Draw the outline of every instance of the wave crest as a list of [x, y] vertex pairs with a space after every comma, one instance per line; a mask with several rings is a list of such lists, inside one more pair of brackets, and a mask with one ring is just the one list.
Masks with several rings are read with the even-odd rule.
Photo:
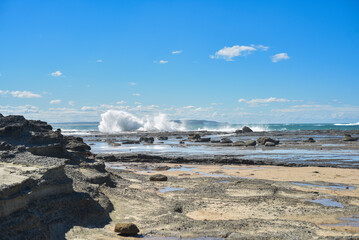
[[180, 124], [170, 120], [169, 121], [166, 115], [161, 113], [156, 116], [146, 116], [139, 118], [134, 115], [124, 111], [110, 110], [100, 115], [102, 119], [98, 128], [100, 132], [113, 133], [117, 132], [132, 131], [176, 131], [174, 130], [180, 131], [185, 129]]
[[359, 126], [359, 122], [355, 123], [351, 123], [345, 124], [333, 124], [336, 126]]

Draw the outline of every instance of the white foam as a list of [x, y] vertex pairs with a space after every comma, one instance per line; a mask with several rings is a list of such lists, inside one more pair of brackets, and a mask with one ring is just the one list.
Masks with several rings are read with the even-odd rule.
[[358, 126], [359, 124], [359, 122], [355, 123], [351, 123], [345, 124], [333, 124], [336, 126]]
[[145, 116], [141, 118], [127, 112], [115, 110], [110, 110], [101, 115], [102, 119], [98, 127], [100, 132], [113, 133], [117, 132], [132, 131], [173, 131], [177, 130], [180, 131], [185, 129], [181, 124], [168, 120], [166, 115], [161, 113], [155, 116]]

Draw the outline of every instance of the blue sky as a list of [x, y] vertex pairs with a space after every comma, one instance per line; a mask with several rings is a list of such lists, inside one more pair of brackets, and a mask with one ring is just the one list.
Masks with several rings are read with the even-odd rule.
[[101, 113], [111, 109], [127, 111], [139, 116], [165, 113], [172, 119], [202, 119], [243, 123], [306, 122], [359, 122], [359, 1], [340, 1], [148, 1], [56, 1], [0, 0], [0, 114], [22, 114], [28, 117], [54, 122], [71, 121], [99, 121]]

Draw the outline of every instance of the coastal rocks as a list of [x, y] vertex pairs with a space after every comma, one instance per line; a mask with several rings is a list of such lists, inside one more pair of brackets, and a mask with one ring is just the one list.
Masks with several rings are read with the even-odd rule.
[[140, 141], [132, 140], [126, 140], [122, 141], [122, 144], [140, 144]]
[[246, 126], [245, 125], [242, 129], [243, 134], [244, 133], [248, 133], [253, 132], [253, 130]]
[[257, 142], [254, 140], [249, 140], [245, 142], [245, 146], [256, 146]]
[[229, 143], [233, 143], [233, 141], [227, 138], [222, 138], [221, 141], [221, 143], [228, 144]]
[[148, 144], [152, 144], [154, 142], [154, 138], [152, 137], [141, 137], [140, 140], [140, 142], [143, 142]]
[[234, 146], [245, 146], [245, 142], [241, 141], [237, 141], [232, 144]]
[[115, 226], [114, 231], [120, 234], [120, 235], [133, 236], [137, 235], [139, 232], [139, 230], [137, 226], [133, 223], [117, 223]]
[[352, 137], [350, 134], [345, 134], [345, 136], [343, 140], [344, 141], [357, 141], [359, 138]]
[[211, 140], [211, 143], [220, 143], [220, 140]]
[[262, 137], [257, 140], [259, 144], [264, 145], [268, 142], [274, 143], [274, 145], [275, 145], [279, 144], [279, 140], [275, 140], [269, 137]]
[[303, 142], [311, 143], [315, 143], [316, 141], [311, 137], [308, 138], [308, 139]]
[[159, 140], [168, 140], [168, 137], [166, 136], [160, 136], [156, 138]]
[[210, 142], [211, 138], [198, 138], [200, 139], [196, 139], [195, 142]]
[[12, 150], [16, 148], [10, 144], [9, 144], [6, 142], [0, 142], [0, 151]]
[[154, 175], [150, 177], [150, 181], [167, 181], [168, 177], [167, 179], [167, 176], [161, 174], [157, 174], [155, 175]]
[[198, 134], [191, 134], [188, 136], [188, 140], [196, 140], [201, 138], [202, 137]]
[[253, 132], [253, 130], [246, 126], [244, 126], [241, 130], [239, 129], [235, 131], [236, 134], [245, 133], [249, 133]]

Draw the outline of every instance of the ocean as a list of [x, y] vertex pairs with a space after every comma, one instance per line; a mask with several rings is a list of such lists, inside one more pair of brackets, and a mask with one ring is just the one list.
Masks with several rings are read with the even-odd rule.
[[198, 130], [217, 131], [224, 131], [233, 132], [238, 129], [242, 129], [243, 126], [248, 126], [254, 131], [287, 131], [310, 130], [359, 130], [359, 123], [345, 123], [341, 124], [327, 123], [299, 123], [271, 124], [234, 124], [222, 122], [199, 120], [171, 120], [168, 128], [161, 126], [147, 126], [147, 129], [143, 128], [140, 126], [136, 128], [121, 128], [120, 124], [124, 124], [121, 122], [113, 122], [110, 126], [106, 128], [106, 131], [100, 131], [102, 126], [100, 122], [79, 122], [57, 123], [51, 123], [54, 129], [60, 128], [65, 135], [84, 135], [103, 132], [110, 133], [145, 131], [194, 131]]

